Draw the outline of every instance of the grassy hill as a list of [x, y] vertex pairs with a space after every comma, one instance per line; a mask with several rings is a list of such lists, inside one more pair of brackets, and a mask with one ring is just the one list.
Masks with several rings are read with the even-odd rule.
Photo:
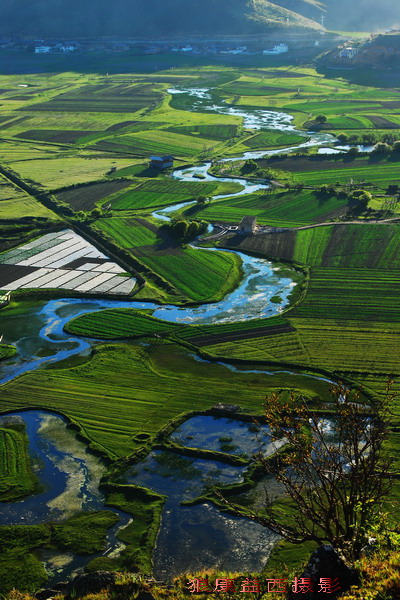
[[35, 0], [31, 2], [24, 0], [5, 0], [2, 4], [2, 19], [0, 25], [0, 35], [9, 35], [14, 33], [39, 36], [71, 36], [84, 37], [110, 35], [158, 39], [157, 38], [194, 35], [246, 35], [266, 32], [272, 28], [289, 27], [312, 29], [320, 27], [313, 19], [319, 14], [318, 2], [314, 0], [214, 0], [166, 0], [162, 3], [158, 0], [115, 0], [112, 5], [104, 0], [98, 0], [88, 3], [83, 3], [78, 0]]

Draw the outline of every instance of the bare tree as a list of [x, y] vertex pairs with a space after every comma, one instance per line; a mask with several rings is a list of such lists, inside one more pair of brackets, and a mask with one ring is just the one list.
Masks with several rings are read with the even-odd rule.
[[303, 399], [292, 394], [289, 402], [283, 400], [279, 394], [273, 393], [267, 399], [265, 406], [266, 419], [275, 440], [285, 438], [288, 444], [272, 458], [258, 457], [268, 474], [272, 475], [282, 485], [291, 501], [287, 511], [282, 509], [266, 491], [266, 503], [261, 514], [256, 514], [223, 500], [230, 507], [258, 522], [294, 544], [312, 540], [320, 544], [329, 542], [351, 562], [360, 557], [360, 551], [365, 544], [372, 524], [382, 511], [384, 502], [390, 492], [393, 482], [390, 476], [392, 460], [385, 452], [384, 445], [390, 426], [390, 406], [394, 397], [389, 384], [385, 399], [375, 402], [372, 408], [358, 403], [345, 386], [333, 386], [330, 421], [311, 411]]

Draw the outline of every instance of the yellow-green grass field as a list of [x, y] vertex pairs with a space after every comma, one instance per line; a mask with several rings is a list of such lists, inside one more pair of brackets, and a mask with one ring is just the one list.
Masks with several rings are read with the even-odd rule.
[[45, 207], [34, 198], [30, 196], [24, 191], [13, 184], [0, 175], [0, 219], [19, 219], [27, 216], [32, 217], [42, 217], [54, 220], [58, 219], [57, 215], [53, 212]]

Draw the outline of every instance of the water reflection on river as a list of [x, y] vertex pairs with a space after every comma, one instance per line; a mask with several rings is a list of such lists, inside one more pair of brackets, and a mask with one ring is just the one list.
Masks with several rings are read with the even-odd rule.
[[162, 518], [162, 522], [153, 556], [154, 573], [157, 578], [165, 579], [186, 571], [194, 571], [205, 567], [210, 568], [243, 571], [259, 571], [265, 563], [278, 537], [267, 529], [256, 523], [224, 513], [209, 503], [192, 506], [180, 506], [182, 501], [191, 500], [206, 490], [213, 487], [242, 481], [245, 468], [225, 464], [215, 460], [206, 460], [184, 456], [167, 451], [152, 451], [146, 459], [126, 472], [122, 481], [146, 486], [160, 493], [168, 495]]

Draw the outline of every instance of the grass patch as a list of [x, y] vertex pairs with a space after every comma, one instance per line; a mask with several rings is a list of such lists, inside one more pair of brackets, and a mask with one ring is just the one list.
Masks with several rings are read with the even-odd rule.
[[0, 344], [0, 361], [3, 360], [10, 358], [16, 354], [17, 350], [15, 346], [4, 344]]
[[91, 555], [104, 549], [106, 540], [107, 530], [119, 521], [118, 515], [110, 511], [105, 510], [78, 514], [59, 524], [52, 525], [52, 543], [58, 548], [82, 555]]

